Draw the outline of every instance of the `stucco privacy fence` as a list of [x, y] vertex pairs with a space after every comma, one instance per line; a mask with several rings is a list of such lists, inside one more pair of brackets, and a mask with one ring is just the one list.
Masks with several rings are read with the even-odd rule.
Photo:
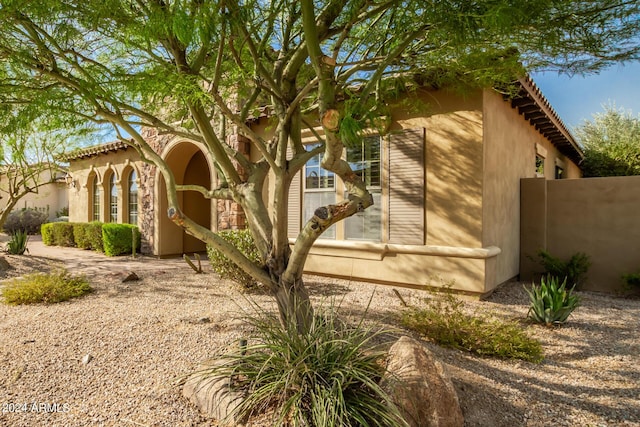
[[617, 292], [622, 290], [622, 275], [640, 272], [640, 176], [625, 177], [589, 178], [573, 180], [522, 179], [522, 186], [520, 279], [532, 280], [541, 268], [530, 257], [540, 249], [545, 249], [556, 257], [567, 259], [578, 252], [587, 253], [592, 263], [582, 289], [606, 292]]

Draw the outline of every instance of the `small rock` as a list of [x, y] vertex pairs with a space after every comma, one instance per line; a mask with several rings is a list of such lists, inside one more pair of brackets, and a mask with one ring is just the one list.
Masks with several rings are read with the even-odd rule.
[[197, 320], [197, 323], [204, 324], [212, 322], [210, 321], [212, 320], [208, 317], [202, 317]]
[[134, 272], [130, 272], [122, 281], [122, 283], [133, 281], [137, 281], [140, 280], [139, 276]]
[[0, 271], [4, 271], [12, 268], [5, 258], [0, 256]]
[[81, 359], [82, 364], [87, 365], [93, 358], [94, 357], [89, 354], [87, 354]]

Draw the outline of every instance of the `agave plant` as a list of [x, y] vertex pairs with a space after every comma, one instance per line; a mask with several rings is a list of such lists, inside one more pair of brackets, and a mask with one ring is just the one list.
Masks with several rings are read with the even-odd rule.
[[549, 326], [564, 323], [572, 312], [578, 307], [580, 302], [578, 296], [573, 294], [574, 286], [568, 290], [566, 288], [567, 278], [559, 285], [559, 278], [549, 275], [542, 278], [539, 286], [533, 285], [530, 291], [525, 288], [530, 298], [531, 305], [529, 309], [528, 316], [536, 322], [545, 324]]
[[22, 230], [16, 230], [12, 235], [10, 240], [7, 243], [7, 247], [6, 249], [9, 254], [16, 255], [23, 255], [25, 251], [28, 251], [27, 247], [28, 239], [28, 235], [26, 231]]

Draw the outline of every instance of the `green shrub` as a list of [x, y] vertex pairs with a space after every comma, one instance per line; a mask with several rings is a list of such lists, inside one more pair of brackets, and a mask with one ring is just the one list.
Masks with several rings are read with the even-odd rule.
[[53, 228], [54, 223], [44, 223], [46, 224], [42, 224], [41, 229], [42, 240], [44, 245], [50, 246], [54, 245]]
[[14, 255], [23, 255], [26, 250], [27, 252], [28, 235], [25, 231], [17, 230], [12, 234], [10, 239], [7, 245], [7, 253]]
[[89, 241], [90, 245], [90, 249], [100, 252], [104, 252], [103, 237], [102, 230], [103, 222], [94, 221], [87, 224], [86, 227], [86, 237]]
[[[207, 246], [208, 255], [213, 271], [223, 278], [232, 280], [247, 289], [256, 288], [258, 285], [252, 277], [223, 254], [210, 246]], [[261, 263], [261, 257], [249, 229], [243, 230], [232, 230], [222, 231], [217, 234], [240, 250], [250, 260], [257, 264]]]
[[135, 231], [137, 236], [135, 249], [138, 250], [140, 246], [139, 234], [136, 226], [129, 224], [106, 223], [102, 225], [102, 238], [104, 253], [109, 256], [114, 256], [132, 253], [133, 249], [132, 236]]
[[61, 222], [52, 222], [53, 245], [59, 246], [70, 247], [74, 247], [75, 245], [73, 226], [73, 223]]
[[408, 307], [401, 316], [401, 324], [408, 328], [417, 332], [440, 345], [457, 349], [484, 356], [492, 356], [507, 359], [519, 359], [536, 363], [540, 362], [543, 357], [541, 343], [528, 336], [526, 332], [516, 321], [506, 321], [484, 315], [480, 317], [468, 314], [463, 311], [464, 303], [449, 290], [435, 294], [432, 298], [425, 300], [425, 307]]
[[73, 234], [76, 247], [83, 249], [91, 249], [91, 241], [87, 232], [89, 224], [87, 223], [73, 223]]
[[591, 264], [589, 256], [581, 252], [574, 254], [568, 261], [564, 261], [551, 255], [548, 251], [540, 250], [538, 253], [539, 262], [545, 270], [545, 274], [557, 277], [562, 279], [566, 278], [568, 283], [572, 286], [576, 285], [580, 286], [586, 278], [586, 274]]
[[1, 290], [2, 295], [5, 303], [12, 305], [42, 303], [55, 303], [67, 300], [81, 296], [92, 291], [90, 286], [84, 276], [72, 276], [67, 270], [60, 270], [55, 272], [46, 274], [42, 273], [31, 274], [8, 281]]
[[627, 289], [640, 289], [640, 273], [632, 273], [624, 275], [623, 274], [622, 278]]
[[543, 276], [539, 287], [534, 284], [531, 290], [525, 288], [530, 298], [530, 306], [528, 316], [537, 323], [541, 323], [548, 326], [560, 324], [565, 322], [570, 314], [579, 306], [579, 300], [578, 296], [572, 294], [575, 284], [571, 289], [566, 290], [567, 278], [559, 286], [559, 278], [547, 275], [546, 280]]
[[[256, 331], [255, 344], [240, 348], [218, 358], [222, 363], [200, 373], [203, 380], [212, 377], [232, 378], [230, 388], [241, 392], [246, 396], [233, 415], [237, 420], [270, 410], [275, 412], [271, 425], [282, 426], [406, 426], [395, 406], [378, 384], [385, 372], [384, 361], [386, 353], [371, 343], [377, 333], [360, 325], [354, 327], [341, 322], [333, 312], [315, 315], [308, 333], [299, 334], [287, 332], [287, 328], [283, 328], [275, 316], [263, 314], [256, 317], [250, 317], [250, 323]], [[295, 330], [295, 325], [289, 325], [291, 330]]]
[[3, 226], [4, 231], [9, 234], [13, 234], [19, 230], [26, 232], [28, 234], [36, 234], [40, 231], [41, 225], [47, 221], [47, 214], [34, 209], [24, 209], [12, 212], [7, 218]]

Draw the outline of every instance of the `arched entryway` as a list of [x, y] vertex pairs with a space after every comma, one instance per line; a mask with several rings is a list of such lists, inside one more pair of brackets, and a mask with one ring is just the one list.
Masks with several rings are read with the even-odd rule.
[[[159, 174], [158, 181], [158, 196], [159, 204], [157, 212], [158, 218], [158, 238], [157, 255], [163, 256], [187, 253], [201, 252], [206, 250], [206, 245], [202, 242], [187, 234], [179, 227], [167, 218], [168, 205], [165, 179]], [[194, 184], [210, 189], [213, 178], [208, 162], [201, 150], [191, 142], [181, 142], [172, 147], [166, 155], [165, 160], [173, 172], [177, 184]], [[180, 207], [184, 214], [204, 227], [211, 228], [213, 205], [211, 200], [205, 198], [202, 194], [192, 191], [178, 193]]]

